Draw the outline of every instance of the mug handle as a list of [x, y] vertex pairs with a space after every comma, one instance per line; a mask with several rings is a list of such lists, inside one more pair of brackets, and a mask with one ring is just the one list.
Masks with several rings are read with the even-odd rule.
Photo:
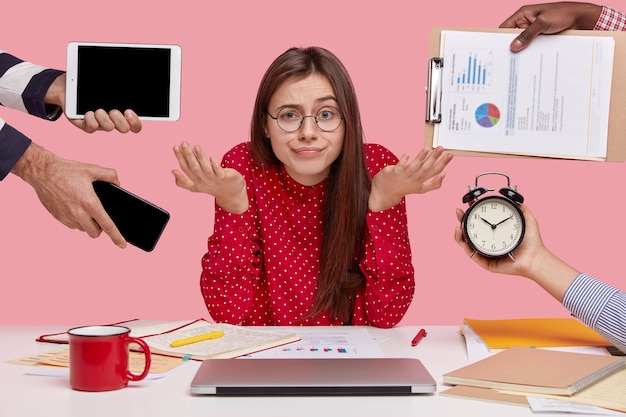
[[135, 343], [141, 347], [145, 357], [145, 366], [143, 372], [140, 374], [135, 374], [127, 370], [126, 375], [127, 379], [131, 381], [139, 381], [145, 378], [148, 374], [150, 369], [151, 363], [151, 356], [149, 348], [147, 344], [144, 340], [138, 338], [127, 336], [126, 339], [126, 344]]

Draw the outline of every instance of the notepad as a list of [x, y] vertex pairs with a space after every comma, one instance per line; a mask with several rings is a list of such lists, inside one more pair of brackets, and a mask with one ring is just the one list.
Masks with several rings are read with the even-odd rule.
[[531, 393], [563, 395], [571, 395], [620, 370], [626, 368], [626, 359], [619, 357], [520, 347], [512, 347], [481, 360], [443, 375], [443, 382], [449, 384], [498, 389]]
[[[283, 345], [300, 340], [299, 336], [295, 333], [287, 334], [248, 327], [238, 326], [222, 323], [217, 324], [204, 322], [197, 322], [191, 325], [170, 332], [142, 338], [154, 353], [178, 356], [191, 359], [233, 358]], [[173, 341], [208, 333], [222, 331], [224, 336], [216, 339], [211, 339], [178, 347], [170, 347]]]
[[[224, 323], [211, 323], [204, 319], [200, 319], [189, 321], [169, 321], [139, 320], [135, 319], [113, 324], [128, 327], [131, 331], [131, 336], [138, 337], [144, 340], [148, 345], [152, 353], [185, 358], [201, 360], [211, 358], [233, 358], [283, 345], [301, 339], [296, 333], [286, 334], [282, 332], [232, 325]], [[220, 331], [224, 333], [222, 337], [177, 347], [171, 347], [170, 344], [174, 341], [216, 331]], [[68, 337], [66, 332], [42, 335], [36, 339], [41, 342], [68, 343]]]

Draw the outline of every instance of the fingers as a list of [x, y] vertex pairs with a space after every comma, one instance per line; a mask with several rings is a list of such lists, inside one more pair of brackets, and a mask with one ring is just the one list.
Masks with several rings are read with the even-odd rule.
[[82, 123], [78, 122], [72, 122], [81, 128], [88, 133], [93, 133], [99, 129], [99, 124], [93, 111], [88, 111], [90, 112], [85, 113]]
[[124, 115], [130, 127], [130, 131], [134, 133], [138, 133], [142, 130], [142, 125], [141, 121], [137, 115], [133, 110], [128, 109], [124, 113]]
[[193, 192], [197, 191], [194, 182], [192, 181], [186, 176], [181, 172], [177, 170], [173, 170], [172, 173], [174, 175], [175, 179], [175, 184], [179, 187]]
[[411, 168], [417, 171], [421, 171], [428, 180], [423, 183], [426, 184], [434, 190], [440, 187], [445, 175], [443, 171], [453, 158], [452, 154], [444, 151], [443, 147], [438, 147], [434, 149], [426, 151], [422, 150], [411, 164]]
[[94, 194], [94, 198], [84, 198], [82, 205], [70, 207], [63, 211], [53, 213], [63, 224], [72, 229], [76, 229], [87, 234], [90, 238], [97, 238], [103, 232], [109, 236], [115, 245], [121, 248], [125, 248], [128, 244], [112, 220], [106, 212], [99, 200]]
[[175, 145], [173, 149], [182, 172], [176, 170], [172, 171], [177, 186], [192, 191], [202, 191], [207, 189], [206, 185], [215, 179], [222, 179], [226, 177], [226, 173], [218, 161], [213, 158], [208, 158], [199, 146], [191, 147], [188, 143], [184, 142], [179, 145]]
[[[112, 110], [107, 114], [108, 118], [111, 122], [113, 124], [113, 128], [121, 133], [125, 133], [129, 132], [131, 128], [129, 122], [123, 114], [118, 110]], [[111, 125], [107, 125], [107, 127], [109, 126]]]
[[176, 149], [175, 147], [175, 153], [177, 150], [177, 157], [179, 161], [180, 166], [184, 173], [193, 180], [196, 180], [202, 177], [202, 167], [197, 155], [189, 144], [184, 142]]
[[445, 173], [440, 173], [424, 182], [422, 189], [423, 194], [424, 193], [436, 190], [440, 188], [441, 188], [444, 179], [446, 175]]
[[186, 159], [184, 154], [183, 156], [182, 144], [180, 145], [174, 145], [173, 150], [179, 164], [179, 165], [183, 171], [187, 171], [187, 163]]
[[[460, 226], [456, 226], [454, 233], [454, 238], [457, 244], [462, 248], [464, 253], [473, 261], [480, 266], [484, 268], [488, 268], [489, 264], [488, 260], [480, 255], [471, 247], [467, 243], [464, 238], [463, 232]], [[457, 216], [458, 214], [458, 208], [457, 210]]]
[[461, 209], [457, 208], [456, 211], [456, 215], [459, 222], [462, 222], [464, 215], [464, 211]]
[[184, 142], [179, 145], [174, 145], [174, 152], [179, 163], [180, 167], [185, 174], [193, 180], [198, 178], [201, 174], [202, 169], [196, 155], [193, 150], [188, 143]]
[[[97, 121], [99, 127], [98, 130], [102, 130], [108, 132], [114, 130], [116, 126], [115, 124], [106, 111], [102, 109], [97, 109], [94, 113], [95, 120]], [[111, 111], [114, 112], [116, 111]]]
[[93, 220], [82, 225], [85, 231], [90, 237], [94, 238], [99, 236], [102, 231], [109, 236], [115, 245], [121, 248], [125, 248], [128, 244], [111, 219], [104, 210], [104, 208], [96, 209], [95, 213], [93, 216]]
[[219, 164], [217, 164], [213, 158], [207, 158], [207, 157], [199, 145], [197, 145], [192, 148], [193, 154], [198, 162], [200, 168], [203, 174], [213, 175], [215, 174], [215, 170], [216, 164], [219, 169]]
[[409, 168], [414, 169], [422, 169], [424, 170], [429, 169], [434, 166], [437, 170], [441, 171], [449, 162], [452, 158], [452, 154], [448, 153], [442, 158], [444, 151], [444, 147], [438, 147], [431, 150], [422, 149], [415, 158], [409, 165]]
[[72, 122], [88, 133], [92, 133], [96, 131], [104, 131], [108, 132], [116, 130], [122, 133], [127, 133], [130, 131], [134, 133], [140, 132], [142, 128], [142, 122], [134, 111], [128, 109], [123, 113], [115, 109], [108, 112], [102, 109], [97, 109], [99, 110], [86, 112], [82, 121], [75, 121]]
[[[473, 249], [469, 246], [465, 240], [461, 227], [460, 225], [455, 227], [454, 238], [457, 244], [462, 247], [465, 253], [472, 258], [474, 258], [475, 253]], [[460, 223], [462, 220], [464, 215], [464, 211], [458, 208], [456, 210], [456, 216]]]
[[460, 245], [458, 246], [464, 246], [465, 243], [463, 237], [462, 231], [460, 227], [458, 226], [456, 226], [454, 232], [454, 238], [456, 243]]
[[482, 257], [480, 255], [476, 255], [476, 251], [471, 248], [465, 241], [461, 227], [457, 226], [454, 233], [454, 238], [457, 243], [463, 250], [465, 254], [479, 264], [482, 260]]
[[98, 170], [96, 175], [98, 175], [96, 179], [107, 182], [112, 183], [119, 186], [120, 182], [115, 169], [109, 168], [98, 167], [94, 166], [94, 168]]
[[83, 226], [82, 222], [77, 228], [81, 231], [87, 233], [89, 237], [93, 238], [97, 238], [101, 234], [102, 230], [95, 220], [91, 219], [86, 219]]
[[519, 27], [516, 21], [516, 19], [517, 13], [515, 14], [510, 16], [499, 25], [499, 28], [517, 28]]
[[541, 32], [535, 24], [533, 23], [513, 40], [510, 45], [511, 52], [517, 52], [521, 51], [526, 48], [530, 44], [532, 40], [536, 38]]

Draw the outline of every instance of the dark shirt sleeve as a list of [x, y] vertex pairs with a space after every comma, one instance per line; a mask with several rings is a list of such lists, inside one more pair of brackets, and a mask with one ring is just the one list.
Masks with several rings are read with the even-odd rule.
[[[44, 104], [45, 96], [50, 86], [63, 71], [42, 67], [22, 60], [4, 51], [0, 51], [0, 102], [2, 106], [25, 112], [37, 117], [49, 120], [57, 120], [62, 113], [62, 109], [58, 106]], [[31, 143], [30, 139], [20, 132], [0, 119], [0, 180], [5, 178]]]
[[0, 119], [0, 124], [2, 124], [2, 128], [0, 130], [0, 180], [5, 178], [21, 157], [32, 141], [21, 133]]

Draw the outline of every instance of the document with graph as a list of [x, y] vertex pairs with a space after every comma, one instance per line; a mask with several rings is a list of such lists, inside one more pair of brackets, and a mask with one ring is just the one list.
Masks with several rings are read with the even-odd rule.
[[438, 120], [428, 120], [433, 126], [432, 146], [440, 145], [448, 149], [519, 155], [592, 160], [606, 160], [615, 48], [615, 39], [607, 36], [569, 36], [562, 35], [540, 36], [525, 50], [517, 53], [511, 52], [509, 46], [516, 33], [451, 30], [441, 30], [440, 35], [438, 65], [429, 79], [430, 94], [428, 110], [437, 114]]
[[376, 340], [370, 335], [367, 326], [333, 326], [329, 327], [313, 326], [301, 326], [297, 327], [283, 326], [272, 327], [272, 332], [283, 332], [287, 334], [297, 331], [300, 338], [297, 342], [256, 353], [246, 356], [253, 358], [371, 358], [384, 357], [383, 353]]

